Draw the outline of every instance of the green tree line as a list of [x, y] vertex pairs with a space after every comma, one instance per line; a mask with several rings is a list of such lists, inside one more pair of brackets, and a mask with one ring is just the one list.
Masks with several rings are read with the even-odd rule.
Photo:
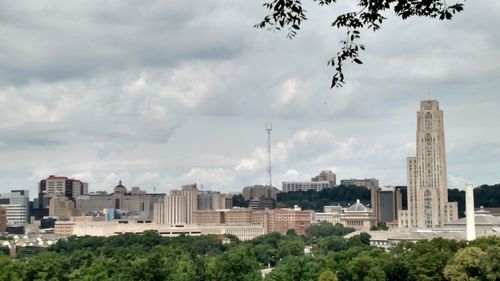
[[[163, 280], [184, 281], [254, 281], [329, 281], [333, 280], [348, 281], [389, 280], [393, 281], [448, 280], [452, 281], [467, 280], [500, 280], [500, 237], [480, 238], [471, 242], [447, 240], [438, 238], [430, 241], [402, 242], [388, 251], [369, 245], [369, 234], [362, 233], [345, 240], [342, 236], [354, 230], [324, 222], [307, 228], [307, 237], [299, 237], [292, 231], [284, 235], [273, 233], [261, 236], [249, 241], [240, 241], [233, 236], [230, 243], [224, 243], [218, 236], [210, 235], [195, 237], [180, 236], [175, 238], [167, 238], [149, 230], [141, 234], [127, 234], [110, 237], [70, 237], [42, 251], [13, 260], [0, 253], [0, 281], [47, 281], [92, 280], [159, 281]], [[273, 271], [263, 278], [259, 270], [273, 266]], [[303, 249], [310, 248], [307, 254]]]

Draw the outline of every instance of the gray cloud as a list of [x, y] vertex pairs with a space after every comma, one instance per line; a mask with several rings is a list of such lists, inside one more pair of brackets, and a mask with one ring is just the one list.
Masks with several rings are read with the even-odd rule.
[[[466, 10], [449, 23], [420, 18], [404, 21], [390, 17], [379, 33], [363, 32], [367, 51], [362, 54], [364, 65], [346, 67], [348, 83], [343, 89], [328, 89], [331, 70], [325, 63], [338, 50], [338, 41], [346, 35], [328, 26], [334, 15], [331, 10], [306, 3], [310, 17], [295, 40], [288, 40], [283, 33], [266, 32], [252, 27], [266, 13], [260, 5], [251, 1], [231, 1], [213, 0], [197, 3], [195, 8], [181, 1], [149, 1], [138, 4], [132, 1], [52, 1], [37, 3], [0, 1], [0, 155], [0, 189], [28, 187], [34, 191], [38, 180], [49, 173], [75, 176], [91, 182], [91, 189], [110, 190], [117, 180], [123, 179], [128, 186], [139, 185], [149, 190], [164, 191], [184, 183], [201, 182], [207, 189], [240, 190], [242, 186], [265, 182], [266, 174], [262, 159], [266, 143], [265, 122], [273, 122], [274, 183], [289, 179], [306, 179], [325, 169], [334, 169], [340, 178], [355, 177], [379, 177], [382, 184], [405, 184], [405, 158], [414, 154], [416, 112], [421, 99], [438, 98], [445, 113], [448, 171], [455, 184], [467, 179], [479, 183], [498, 183], [498, 152], [500, 133], [498, 109], [500, 78], [498, 19], [494, 14], [500, 3], [466, 2]], [[258, 161], [254, 169], [235, 169], [245, 159]]]

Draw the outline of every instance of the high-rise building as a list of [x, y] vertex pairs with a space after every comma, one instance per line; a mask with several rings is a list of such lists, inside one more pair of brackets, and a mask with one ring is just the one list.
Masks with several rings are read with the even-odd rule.
[[386, 223], [388, 222], [392, 222], [397, 219], [397, 215], [399, 210], [401, 210], [401, 193], [398, 189], [392, 188], [384, 188], [379, 191], [378, 198], [378, 208], [379, 212], [378, 217], [378, 221]]
[[408, 210], [400, 212], [400, 226], [407, 227], [428, 228], [439, 227], [450, 221], [458, 218], [458, 210], [456, 202], [448, 202], [447, 177], [444, 131], [443, 112], [439, 107], [438, 101], [434, 100], [421, 101], [420, 109], [417, 113], [417, 123], [416, 148], [417, 146], [416, 157], [407, 157], [407, 181], [408, 189], [407, 193], [408, 203]]
[[181, 194], [186, 197], [186, 223], [191, 224], [192, 222], [193, 212], [197, 210], [198, 208], [198, 190], [196, 184], [191, 184], [193, 185], [186, 185], [182, 186], [181, 190]]
[[242, 194], [245, 199], [245, 200], [249, 200], [253, 198], [257, 199], [262, 198], [267, 199], [271, 199], [276, 200], [277, 194], [280, 191], [275, 187], [273, 187], [261, 185], [255, 185], [251, 186], [243, 187]]
[[178, 224], [186, 224], [187, 220], [187, 197], [180, 192], [182, 191], [176, 190], [172, 190], [169, 195], [165, 197], [164, 207], [165, 213], [165, 221], [164, 223], [173, 225]]
[[38, 197], [39, 206], [36, 208], [47, 208], [51, 198], [59, 196], [64, 196], [73, 201], [77, 196], [84, 195], [88, 194], [88, 184], [76, 179], [72, 179], [64, 176], [59, 176], [51, 175], [47, 178], [43, 179], [39, 182]]

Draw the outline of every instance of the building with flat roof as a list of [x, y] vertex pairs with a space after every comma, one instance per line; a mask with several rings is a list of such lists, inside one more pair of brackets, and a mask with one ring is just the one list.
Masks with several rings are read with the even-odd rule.
[[242, 194], [245, 199], [246, 200], [263, 198], [266, 199], [271, 199], [276, 200], [277, 194], [279, 193], [279, 189], [275, 187], [266, 186], [262, 185], [255, 185], [251, 186], [243, 187]]
[[29, 222], [29, 191], [25, 190], [14, 190], [9, 193], [0, 193], [0, 207], [5, 208], [6, 212], [6, 219], [8, 225], [21, 225], [25, 224]]
[[109, 193], [102, 191], [93, 192], [85, 195], [76, 196], [75, 201], [75, 215], [83, 215], [90, 212], [99, 212], [105, 209], [113, 209], [125, 212], [140, 219], [152, 219], [153, 215], [153, 208], [154, 204], [163, 201], [164, 194], [149, 194], [137, 187], [132, 187], [129, 192], [126, 187], [121, 182], [114, 188], [113, 193]]
[[293, 209], [289, 208], [282, 208], [274, 209], [274, 231], [280, 232], [281, 234], [285, 235], [289, 229], [294, 229], [298, 235], [306, 235], [305, 230], [310, 226], [313, 214], [313, 211], [303, 211], [300, 207], [296, 206]]

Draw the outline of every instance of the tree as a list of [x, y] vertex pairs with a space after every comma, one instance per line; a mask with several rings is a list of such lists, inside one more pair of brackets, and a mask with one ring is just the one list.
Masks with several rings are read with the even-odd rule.
[[332, 236], [333, 237], [327, 237], [320, 239], [318, 243], [313, 247], [313, 251], [314, 255], [326, 255], [330, 252], [332, 251], [336, 252], [341, 251], [347, 249], [347, 243], [345, 239], [344, 238]]
[[486, 260], [487, 254], [479, 248], [475, 247], [468, 247], [461, 249], [456, 253], [454, 258], [452, 262], [445, 267], [444, 271], [444, 275], [446, 279], [452, 281], [487, 280], [486, 277], [487, 272], [485, 270]]
[[[454, 14], [463, 11], [463, 3], [447, 4], [445, 0], [357, 0], [353, 2], [359, 7], [357, 11], [351, 11], [340, 15], [335, 19], [331, 25], [335, 28], [347, 28], [347, 36], [345, 40], [340, 41], [342, 47], [333, 58], [328, 61], [328, 64], [334, 68], [334, 74], [331, 81], [331, 88], [342, 86], [345, 82], [343, 71], [344, 62], [349, 60], [354, 63], [358, 64], [362, 64], [358, 52], [365, 49], [365, 45], [358, 43], [360, 36], [360, 30], [365, 29], [376, 31], [380, 28], [383, 22], [386, 18], [382, 15], [384, 12], [392, 10], [395, 15], [403, 19], [407, 19], [413, 17], [422, 17], [437, 18], [441, 20], [451, 20]], [[292, 39], [300, 29], [301, 24], [307, 19], [306, 15], [306, 11], [302, 6], [301, 0], [271, 0], [262, 5], [272, 13], [265, 16], [261, 22], [254, 26], [258, 28], [266, 28], [276, 30], [286, 29], [288, 32], [287, 36]], [[336, 4], [336, 0], [311, 0], [322, 6], [328, 6]]]
[[305, 245], [302, 239], [301, 239], [297, 237], [288, 237], [284, 239], [283, 239], [278, 242], [278, 246], [277, 249], [279, 258], [283, 258], [289, 256], [297, 256], [304, 255], [304, 249]]
[[318, 281], [338, 281], [337, 277], [336, 276], [332, 271], [328, 270], [327, 270], [323, 272], [319, 275]]
[[12, 262], [9, 257], [0, 254], [0, 281], [21, 281], [22, 279], [22, 274], [21, 276], [22, 268], [22, 264], [21, 264], [17, 262]]

